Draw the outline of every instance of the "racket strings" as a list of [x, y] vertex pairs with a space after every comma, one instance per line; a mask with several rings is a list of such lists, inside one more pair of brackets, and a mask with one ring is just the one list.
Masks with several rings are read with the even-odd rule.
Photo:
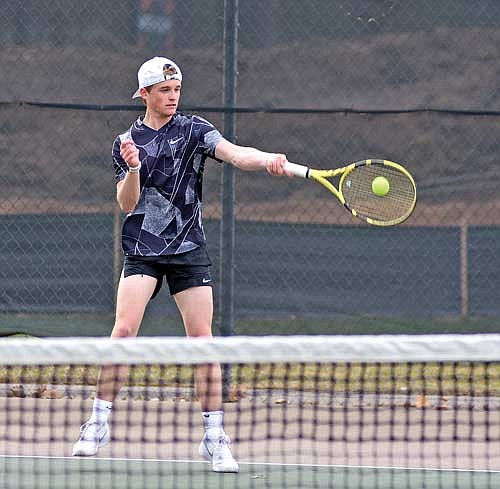
[[[385, 165], [374, 164], [358, 166], [342, 178], [340, 189], [345, 199], [347, 207], [361, 216], [383, 222], [395, 221], [404, 218], [412, 211], [415, 200], [415, 188], [413, 183], [407, 175], [398, 169]], [[389, 192], [382, 196], [376, 195], [372, 189], [372, 181], [379, 176], [386, 178], [389, 183]]]

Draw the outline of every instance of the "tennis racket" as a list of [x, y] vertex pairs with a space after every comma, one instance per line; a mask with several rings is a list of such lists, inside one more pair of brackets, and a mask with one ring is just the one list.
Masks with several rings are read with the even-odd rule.
[[[413, 177], [402, 165], [386, 160], [376, 159], [366, 159], [341, 168], [329, 170], [319, 170], [286, 161], [285, 168], [298, 177], [314, 179], [328, 189], [352, 214], [370, 224], [380, 226], [391, 226], [402, 223], [411, 215], [416, 203], [416, 187]], [[329, 179], [340, 176], [337, 189]]]

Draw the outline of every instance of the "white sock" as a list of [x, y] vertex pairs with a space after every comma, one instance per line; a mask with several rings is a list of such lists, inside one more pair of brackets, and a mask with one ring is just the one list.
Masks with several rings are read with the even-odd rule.
[[112, 409], [112, 402], [95, 398], [94, 401], [92, 414], [89, 420], [89, 423], [105, 424]]
[[208, 412], [202, 412], [205, 428], [207, 434], [210, 438], [220, 436], [218, 435], [224, 434], [223, 425], [223, 411], [212, 411]]

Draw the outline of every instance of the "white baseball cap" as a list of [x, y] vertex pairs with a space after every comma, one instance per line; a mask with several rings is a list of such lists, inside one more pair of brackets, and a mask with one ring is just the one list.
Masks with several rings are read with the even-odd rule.
[[131, 98], [135, 98], [140, 97], [140, 89], [168, 80], [176, 79], [182, 82], [182, 74], [177, 64], [168, 58], [160, 57], [155, 57], [142, 64], [138, 71], [137, 78], [138, 76], [138, 88]]

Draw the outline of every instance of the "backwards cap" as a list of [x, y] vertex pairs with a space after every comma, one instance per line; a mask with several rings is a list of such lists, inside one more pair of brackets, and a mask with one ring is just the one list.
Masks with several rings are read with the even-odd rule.
[[135, 98], [140, 97], [140, 89], [165, 81], [175, 79], [182, 82], [182, 74], [177, 64], [168, 58], [160, 57], [155, 57], [142, 64], [138, 71], [137, 77], [138, 79], [138, 88], [131, 98]]

